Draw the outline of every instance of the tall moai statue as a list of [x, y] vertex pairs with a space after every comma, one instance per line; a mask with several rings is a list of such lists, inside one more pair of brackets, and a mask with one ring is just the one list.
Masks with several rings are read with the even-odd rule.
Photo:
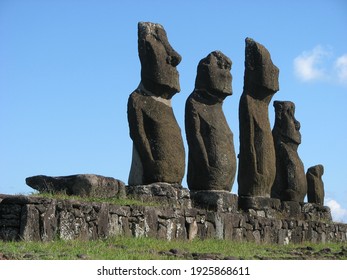
[[276, 178], [270, 195], [283, 201], [290, 201], [303, 202], [307, 192], [307, 182], [303, 164], [298, 154], [298, 147], [301, 143], [300, 124], [294, 117], [295, 111], [295, 106], [293, 102], [287, 101], [274, 101], [275, 113], [275, 122], [273, 130], [273, 135], [276, 153]]
[[176, 183], [180, 184], [183, 178], [185, 169], [185, 154], [182, 136], [171, 105], [171, 99], [176, 93], [180, 91], [179, 74], [176, 67], [181, 61], [181, 57], [172, 47], [168, 41], [167, 35], [163, 27], [159, 24], [147, 22], [138, 22], [138, 49], [141, 66], [141, 81], [138, 87], [130, 96], [128, 102], [128, 119], [130, 130], [130, 136], [133, 141], [133, 156], [128, 185], [137, 185], [150, 184], [156, 182]]
[[187, 181], [190, 191], [231, 191], [235, 176], [236, 170], [236, 159], [233, 140], [233, 134], [228, 125], [222, 109], [223, 102], [226, 97], [232, 94], [232, 77], [230, 72], [232, 63], [231, 60], [220, 51], [214, 51], [200, 61], [198, 65], [194, 91], [188, 98], [186, 102], [185, 113], [185, 127], [187, 140], [189, 148]]
[[239, 106], [239, 113], [240, 147], [239, 158], [238, 181], [238, 192], [239, 196], [254, 197], [270, 197], [271, 190], [276, 174], [275, 150], [271, 130], [268, 113], [268, 106], [273, 96], [279, 89], [278, 76], [279, 78], [279, 70], [273, 63], [270, 55], [267, 49], [262, 45], [249, 38], [246, 37], [245, 60], [244, 87]]
[[307, 170], [306, 175], [308, 191], [307, 197], [309, 203], [314, 203], [322, 205], [324, 205], [324, 195], [325, 197], [324, 184], [322, 178], [323, 173], [324, 175], [324, 169], [323, 165], [319, 164], [311, 167]]

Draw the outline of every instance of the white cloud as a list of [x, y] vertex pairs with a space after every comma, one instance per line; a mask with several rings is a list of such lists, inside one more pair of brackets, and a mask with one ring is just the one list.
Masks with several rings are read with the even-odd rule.
[[335, 200], [331, 199], [327, 199], [325, 204], [329, 207], [330, 207], [332, 215], [334, 221], [339, 222], [347, 222], [347, 209], [345, 209]]
[[345, 54], [341, 56], [337, 58], [337, 59], [335, 62], [335, 68], [337, 72], [337, 76], [340, 83], [347, 84], [347, 54]]
[[330, 47], [325, 47], [318, 45], [311, 50], [307, 51], [303, 51], [300, 55], [295, 58], [293, 63], [295, 75], [299, 79], [303, 82], [318, 81], [322, 81], [347, 86], [347, 53], [344, 54], [336, 58], [332, 52]]
[[320, 80], [325, 78], [327, 74], [326, 75], [326, 70], [323, 62], [332, 54], [327, 50], [322, 47], [323, 46], [318, 45], [310, 51], [305, 51], [294, 59], [294, 70], [296, 75], [299, 79], [303, 81], [307, 81]]

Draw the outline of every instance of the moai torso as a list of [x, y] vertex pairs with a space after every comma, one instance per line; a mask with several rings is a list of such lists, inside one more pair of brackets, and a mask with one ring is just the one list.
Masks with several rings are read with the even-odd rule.
[[303, 202], [307, 192], [307, 186], [306, 177], [303, 164], [297, 152], [299, 144], [301, 143], [300, 124], [294, 117], [295, 109], [294, 103], [287, 101], [275, 101], [274, 103], [276, 119], [275, 120], [275, 124], [273, 130], [273, 135], [276, 152], [276, 178], [272, 190], [271, 197], [278, 198], [284, 201], [290, 201]]
[[161, 25], [145, 22], [140, 22], [138, 28], [139, 55], [141, 63], [141, 82], [139, 86], [130, 96], [128, 102], [128, 117], [130, 132], [130, 136], [133, 141], [133, 156], [131, 169], [129, 177], [129, 185], [135, 185], [148, 184], [156, 182], [176, 183], [180, 184], [184, 176], [185, 164], [185, 155], [183, 141], [180, 130], [171, 106], [171, 99], [174, 94], [180, 91], [179, 80], [179, 76], [176, 67], [181, 60], [180, 55], [174, 51], [168, 41], [165, 31]]
[[189, 189], [194, 191], [203, 190], [211, 190], [226, 191], [230, 192], [234, 181], [236, 169], [236, 158], [234, 149], [233, 136], [225, 118], [222, 108], [224, 98], [232, 94], [231, 83], [232, 78], [230, 73], [231, 65], [230, 59], [225, 56], [220, 52], [213, 52], [200, 61], [194, 91], [187, 100], [185, 111], [185, 125], [187, 140], [189, 148], [187, 181]]
[[273, 64], [269, 53], [265, 47], [251, 39], [246, 38], [245, 64], [244, 87], [239, 106], [240, 151], [239, 156], [238, 183], [239, 187], [238, 192], [239, 196], [259, 196], [270, 197], [271, 189], [276, 173], [275, 151], [268, 114], [268, 106], [273, 96], [279, 90], [278, 81], [279, 69]]
[[309, 203], [314, 203], [322, 205], [324, 205], [324, 195], [325, 197], [324, 184], [322, 178], [323, 172], [324, 174], [324, 169], [323, 165], [320, 164], [309, 168], [306, 173], [307, 184], [308, 190], [308, 195], [307, 193]]

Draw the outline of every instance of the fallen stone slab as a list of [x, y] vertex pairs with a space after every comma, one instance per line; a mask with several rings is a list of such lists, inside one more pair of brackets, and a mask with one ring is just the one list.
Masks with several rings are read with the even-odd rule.
[[69, 195], [75, 195], [85, 197], [96, 197], [100, 198], [121, 197], [125, 197], [125, 185], [122, 181], [115, 179], [111, 177], [105, 177], [100, 175], [90, 174], [77, 174], [75, 175], [54, 177], [42, 175], [34, 176], [26, 178], [26, 184], [32, 188], [39, 191], [41, 193], [63, 193]]

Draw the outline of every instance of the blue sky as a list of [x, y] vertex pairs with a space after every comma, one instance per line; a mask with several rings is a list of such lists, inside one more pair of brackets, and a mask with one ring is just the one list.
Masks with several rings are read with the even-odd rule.
[[[114, 177], [126, 182], [130, 168], [132, 143], [129, 134], [126, 110], [128, 96], [140, 82], [140, 66], [137, 50], [137, 22], [142, 21], [161, 23], [167, 32], [170, 43], [182, 56], [182, 61], [179, 65], [181, 92], [173, 97], [173, 107], [184, 137], [184, 105], [186, 99], [193, 89], [198, 61], [214, 50], [219, 50], [232, 59], [233, 96], [227, 98], [223, 106], [229, 125], [234, 134], [235, 149], [238, 153], [238, 105], [243, 86], [245, 37], [250, 37], [264, 45], [270, 51], [274, 64], [280, 68], [280, 89], [272, 100], [290, 100], [296, 104], [296, 117], [301, 123], [302, 143], [299, 148], [299, 154], [306, 168], [320, 163], [325, 166], [324, 180], [326, 193], [326, 204], [332, 208], [335, 220], [347, 222], [346, 141], [347, 137], [347, 38], [346, 34], [347, 18], [347, 2], [343, 0], [289, 1], [125, 1], [38, 1], [0, 0], [0, 193], [16, 194], [33, 192], [25, 183], [25, 177], [41, 174], [54, 176], [84, 173], [91, 173]], [[273, 125], [274, 110], [271, 104], [268, 111]], [[237, 193], [237, 182], [233, 187], [233, 192]]]

